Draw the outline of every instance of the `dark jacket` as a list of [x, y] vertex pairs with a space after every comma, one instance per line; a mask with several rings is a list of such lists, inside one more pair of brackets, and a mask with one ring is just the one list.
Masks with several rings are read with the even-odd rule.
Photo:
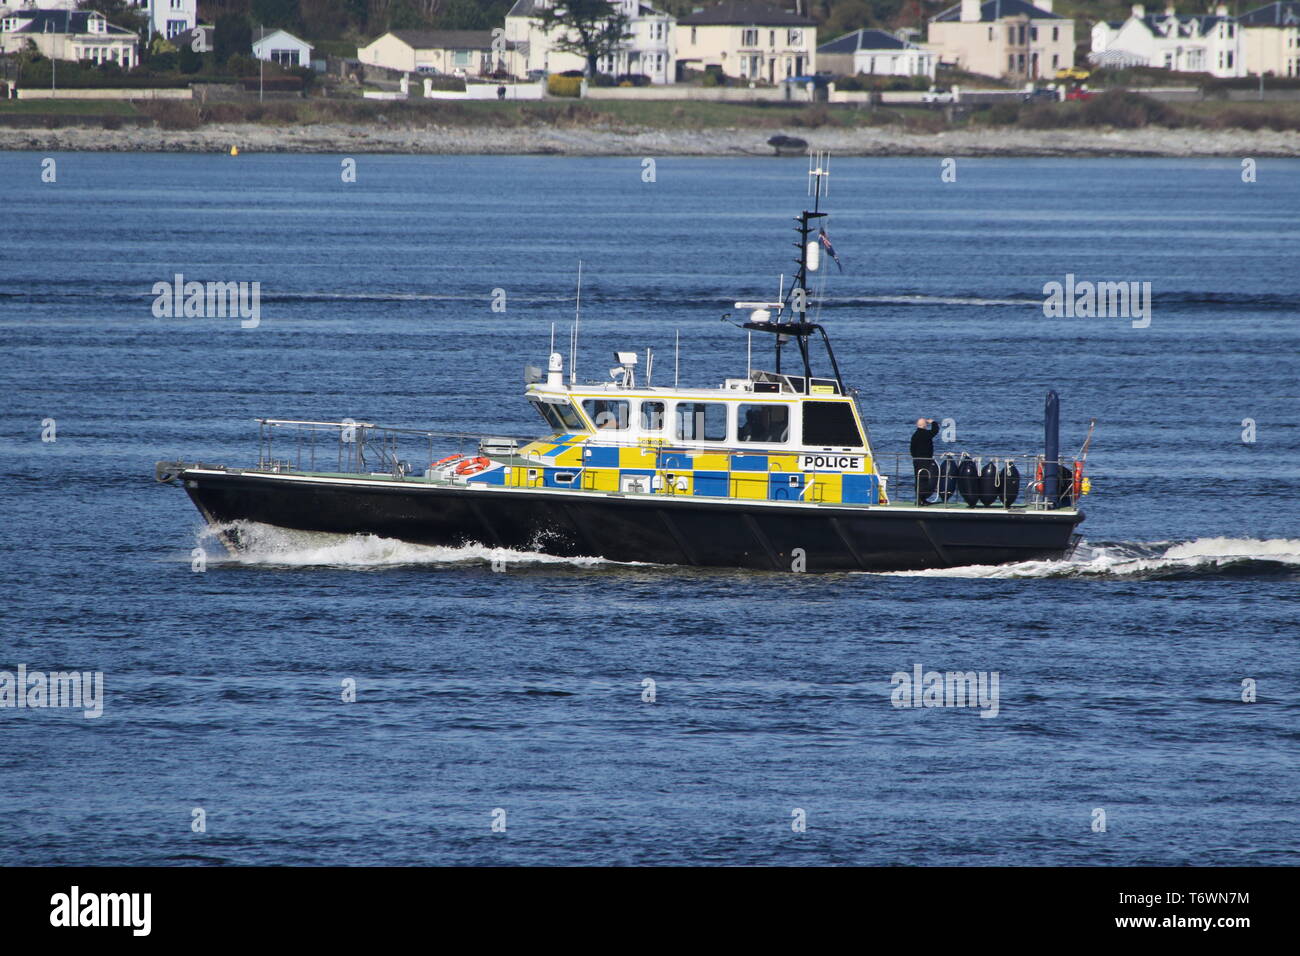
[[918, 427], [914, 432], [910, 441], [910, 455], [914, 460], [925, 460], [932, 459], [934, 454], [934, 438], [940, 430], [938, 423], [931, 423], [928, 429]]

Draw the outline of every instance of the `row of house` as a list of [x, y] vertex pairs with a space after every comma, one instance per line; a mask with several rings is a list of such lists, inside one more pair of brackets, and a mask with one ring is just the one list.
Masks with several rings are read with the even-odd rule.
[[[1053, 0], [960, 0], [930, 18], [924, 43], [916, 31], [857, 30], [817, 46], [815, 20], [769, 2], [725, 0], [676, 19], [645, 0], [611, 0], [611, 7], [626, 16], [628, 36], [616, 53], [601, 57], [596, 66], [603, 74], [645, 74], [654, 84], [681, 81], [688, 71], [717, 71], [737, 80], [771, 84], [820, 72], [934, 77], [938, 65], [1019, 81], [1054, 77], [1057, 71], [1075, 66], [1076, 23], [1053, 11]], [[1091, 30], [1093, 64], [1117, 66], [1140, 65], [1233, 78], [1249, 74], [1300, 75], [1300, 0], [1282, 0], [1233, 18], [1222, 4], [1209, 13], [1177, 13], [1172, 5], [1150, 15], [1138, 4], [1125, 22], [1099, 22]], [[496, 31], [392, 31], [358, 50], [362, 63], [400, 70], [470, 75], [502, 72], [519, 77], [585, 69], [584, 58], [558, 48], [559, 29], [543, 30], [542, 12], [564, 0], [517, 0]]]
[[[611, 7], [627, 17], [627, 38], [616, 52], [597, 58], [596, 70], [613, 75], [643, 75], [656, 85], [677, 82], [688, 71], [715, 70], [737, 79], [771, 83], [814, 73], [816, 60], [816, 22], [811, 18], [762, 3], [729, 0], [677, 19], [642, 0], [611, 0]], [[472, 75], [502, 72], [521, 77], [586, 69], [584, 57], [558, 47], [559, 30], [543, 30], [542, 12], [563, 0], [516, 0], [498, 31], [390, 31], [357, 51], [361, 63], [402, 71]]]
[[[1226, 5], [1218, 4], [1209, 13], [1179, 12], [1171, 2], [1158, 12], [1148, 12], [1143, 4], [1134, 4], [1126, 21], [1097, 22], [1091, 29], [1091, 65], [1115, 68], [1142, 66], [1181, 72], [1208, 73], [1216, 77], [1231, 78], [1251, 75], [1300, 76], [1300, 1], [1286, 0], [1265, 5], [1240, 16], [1232, 16]], [[963, 0], [932, 18], [926, 47], [938, 53], [941, 62], [976, 73], [1023, 80], [1053, 75], [1057, 69], [1074, 65], [1074, 22], [1052, 12], [1052, 0]]]
[[1128, 19], [1121, 22], [1099, 22], [1092, 28], [1090, 62], [1113, 67], [1148, 66], [1183, 72], [1207, 72], [1221, 78], [1268, 74], [1290, 77], [1300, 76], [1300, 2], [1274, 2], [1238, 17], [1231, 16], [1226, 5], [1216, 5], [1212, 14], [1179, 13], [1171, 3], [1160, 12], [1148, 13], [1142, 4], [1133, 5]]
[[[6, 5], [0, 1], [0, 54], [16, 53], [26, 48], [30, 41], [42, 55], [52, 59], [90, 62], [95, 64], [114, 63], [128, 70], [140, 62], [139, 36], [132, 31], [110, 24], [100, 12], [76, 9], [77, 0], [42, 0], [39, 7], [29, 0], [20, 0], [20, 5]], [[147, 14], [151, 32], [194, 49], [212, 50], [212, 26], [198, 23], [195, 0], [134, 0]], [[283, 30], [258, 27], [254, 32], [251, 53], [256, 58], [289, 66], [307, 66], [311, 64], [312, 46]], [[201, 42], [193, 46], [196, 37]]]
[[[857, 30], [817, 46], [815, 20], [762, 0], [725, 0], [676, 19], [645, 0], [610, 0], [612, 8], [626, 16], [628, 37], [615, 52], [599, 58], [597, 70], [613, 75], [640, 74], [659, 84], [681, 81], [689, 71], [715, 71], [739, 81], [774, 84], [820, 72], [934, 77], [938, 65], [1019, 81], [1054, 77], [1057, 71], [1074, 65], [1075, 21], [1053, 12], [1053, 0], [961, 0], [930, 18], [924, 43], [915, 31]], [[1136, 4], [1124, 22], [1099, 22], [1092, 27], [1090, 62], [1104, 67], [1145, 66], [1230, 77], [1258, 74], [1300, 77], [1300, 0], [1278, 0], [1234, 18], [1222, 4], [1209, 13], [1178, 13], [1172, 4], [1155, 14]], [[357, 50], [360, 62], [402, 72], [471, 76], [502, 73], [520, 77], [585, 69], [583, 57], [559, 48], [560, 30], [544, 31], [542, 13], [564, 0], [516, 0], [499, 29], [479, 31], [393, 30]], [[43, 54], [54, 58], [118, 63], [127, 69], [140, 62], [136, 34], [109, 24], [101, 14], [76, 9], [77, 0], [0, 0], [0, 53], [13, 53], [32, 41]], [[173, 39], [212, 29], [198, 24], [195, 0], [133, 0], [148, 16], [151, 31]], [[311, 62], [311, 45], [283, 30], [258, 30], [253, 55], [268, 61], [305, 66]]]

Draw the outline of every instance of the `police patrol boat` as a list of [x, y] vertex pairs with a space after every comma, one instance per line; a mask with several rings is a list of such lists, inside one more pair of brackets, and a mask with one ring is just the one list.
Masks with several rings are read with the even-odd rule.
[[[637, 381], [638, 353], [618, 351], [609, 382], [580, 383], [553, 344], [545, 370], [527, 368], [525, 397], [548, 426], [546, 436], [535, 440], [467, 436], [351, 421], [331, 422], [259, 419], [259, 456], [254, 467], [159, 461], [157, 480], [182, 487], [229, 548], [238, 549], [242, 521], [334, 534], [370, 534], [426, 545], [491, 547], [630, 562], [816, 572], [909, 570], [1058, 558], [1072, 550], [1088, 480], [1082, 476], [1087, 445], [1073, 461], [1059, 457], [1057, 395], [1048, 393], [1043, 454], [1001, 456], [945, 455], [942, 463], [895, 456], [891, 467], [872, 445], [854, 394], [846, 388], [826, 330], [808, 317], [807, 278], [829, 244], [823, 229], [813, 238], [829, 164], [820, 154], [809, 164], [814, 208], [798, 215], [799, 272], [777, 302], [736, 302], [750, 316], [741, 328], [772, 339], [773, 366], [706, 388], [653, 385], [653, 355], [647, 351], [644, 381]], [[811, 352], [820, 342], [831, 373], [813, 374]], [[782, 370], [782, 353], [793, 343], [796, 368]], [[413, 467], [408, 458], [427, 449], [428, 466]], [[435, 458], [452, 441], [462, 450]]]

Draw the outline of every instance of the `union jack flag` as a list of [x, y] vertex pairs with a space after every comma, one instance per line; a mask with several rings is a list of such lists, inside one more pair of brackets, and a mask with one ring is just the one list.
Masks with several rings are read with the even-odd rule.
[[840, 271], [843, 272], [843, 266], [827, 234], [824, 229], [819, 229], [819, 239], [820, 243], [835, 262]]

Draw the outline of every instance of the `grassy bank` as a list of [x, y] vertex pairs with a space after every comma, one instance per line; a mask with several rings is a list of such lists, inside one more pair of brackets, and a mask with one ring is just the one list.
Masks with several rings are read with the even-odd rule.
[[110, 130], [127, 122], [148, 124], [166, 130], [193, 130], [209, 124], [252, 123], [275, 127], [326, 124], [353, 124], [402, 129], [462, 128], [519, 129], [550, 127], [565, 129], [695, 131], [715, 129], [789, 130], [888, 128], [919, 134], [996, 127], [1032, 129], [1146, 128], [1189, 129], [1300, 130], [1300, 102], [1228, 102], [1211, 100], [1173, 105], [1134, 93], [1112, 92], [1081, 102], [1023, 104], [1012, 102], [967, 111], [908, 107], [853, 108], [820, 104], [742, 104], [707, 102], [554, 101], [519, 103], [488, 101], [379, 101], [314, 98], [264, 102], [120, 101], [66, 100], [42, 101], [0, 101], [0, 123], [10, 127], [29, 121], [33, 126], [90, 125], [98, 118]]
[[1147, 128], [1224, 130], [1229, 129], [1255, 130], [1266, 129], [1279, 131], [1300, 130], [1300, 102], [1230, 102], [1215, 100], [1172, 104], [1131, 92], [1116, 91], [1102, 94], [1084, 102], [1048, 103], [1004, 103], [974, 114], [971, 119], [976, 123], [993, 126], [1013, 126], [1026, 129], [1106, 128], [1127, 129]]

